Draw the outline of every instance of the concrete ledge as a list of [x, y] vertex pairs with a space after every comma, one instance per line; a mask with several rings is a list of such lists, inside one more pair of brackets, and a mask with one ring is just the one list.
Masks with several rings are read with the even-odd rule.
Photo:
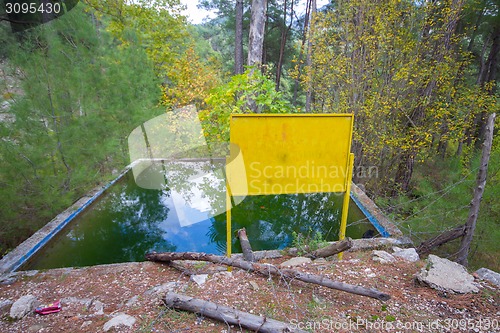
[[135, 162], [126, 167], [115, 179], [106, 185], [92, 190], [78, 200], [72, 205], [49, 222], [30, 237], [4, 256], [0, 261], [0, 275], [9, 272], [16, 271], [26, 262], [31, 258], [42, 248], [60, 231], [81, 212], [90, 205], [107, 189], [123, 177], [137, 162]]
[[[135, 265], [140, 265], [149, 263], [153, 265], [155, 263], [146, 261], [147, 262], [129, 262], [123, 263], [105, 264], [93, 266], [58, 268], [40, 271], [36, 270], [28, 271], [9, 271], [0, 273], [0, 284], [11, 284], [24, 276], [33, 276], [40, 273], [47, 274], [64, 274], [76, 269], [83, 270], [98, 266], [98, 267], [113, 271], [118, 270], [126, 271], [128, 267]], [[390, 247], [395, 246], [406, 246], [411, 244], [402, 239], [386, 238], [373, 238], [369, 239], [357, 239], [353, 240], [353, 247], [345, 252], [365, 251]], [[298, 252], [297, 248], [288, 248], [281, 250], [272, 250], [254, 251], [254, 253], [256, 260], [281, 258], [286, 255], [293, 256], [297, 256]], [[232, 255], [231, 258], [243, 259], [243, 254], [238, 253]], [[330, 244], [336, 242], [328, 242]]]
[[367, 217], [370, 221], [383, 237], [402, 238], [404, 237], [402, 232], [389, 220], [378, 206], [368, 197], [364, 191], [359, 188], [356, 184], [352, 183], [351, 192], [351, 196], [359, 207]]

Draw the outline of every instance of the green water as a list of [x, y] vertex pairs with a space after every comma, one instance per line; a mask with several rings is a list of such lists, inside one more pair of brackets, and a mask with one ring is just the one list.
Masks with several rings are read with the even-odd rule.
[[[196, 251], [217, 254], [225, 254], [226, 242], [226, 225], [224, 181], [219, 177], [196, 177], [197, 171], [188, 174], [195, 181], [187, 184], [166, 180], [164, 184], [147, 189], [137, 186], [145, 182], [134, 178], [130, 171], [121, 180], [107, 190], [102, 197], [78, 216], [43, 249], [24, 269], [43, 269], [63, 267], [74, 267], [123, 262], [143, 261], [145, 253], [152, 251]], [[245, 226], [253, 250], [281, 249], [292, 245], [292, 232], [308, 234], [319, 230], [326, 240], [337, 240], [341, 213], [342, 195], [331, 194], [307, 194], [260, 196], [247, 197], [232, 210], [233, 231]], [[349, 209], [347, 236], [360, 239], [367, 229], [374, 229], [352, 200]], [[186, 170], [177, 174], [164, 165], [159, 167], [154, 165], [145, 172], [163, 170], [173, 178], [180, 175], [186, 177]], [[238, 241], [234, 239], [233, 252], [240, 251]]]

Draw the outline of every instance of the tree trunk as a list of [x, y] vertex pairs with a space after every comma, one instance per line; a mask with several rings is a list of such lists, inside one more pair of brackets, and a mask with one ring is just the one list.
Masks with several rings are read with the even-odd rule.
[[307, 332], [293, 327], [289, 324], [265, 317], [259, 316], [244, 312], [225, 306], [208, 301], [174, 293], [170, 291], [163, 300], [164, 304], [168, 307], [196, 313], [201, 315], [224, 323], [228, 325], [233, 325], [251, 330], [252, 331], [266, 333], [279, 333], [283, 332], [296, 333], [305, 333]]
[[235, 72], [236, 75], [244, 73], [243, 60], [243, 12], [244, 14], [243, 0], [236, 0], [235, 13]]
[[[251, 19], [249, 31], [248, 59], [247, 64], [251, 69], [249, 75], [252, 76], [255, 70], [262, 70], [264, 36], [265, 30], [267, 6], [267, 0], [252, 0], [251, 13]], [[247, 108], [254, 113], [259, 113], [260, 111], [254, 98], [248, 97], [246, 101]]]
[[295, 79], [293, 99], [292, 102], [295, 107], [297, 103], [298, 94], [298, 90], [300, 82], [302, 66], [303, 55], [309, 27], [309, 21], [311, 8], [311, 4], [312, 0], [306, 0], [306, 10], [304, 24], [302, 41], [297, 64], [298, 70], [297, 78]]
[[417, 249], [416, 248], [417, 253], [421, 256], [430, 253], [433, 248], [437, 247], [457, 238], [462, 237], [464, 234], [465, 227], [466, 226], [462, 225], [451, 230], [444, 232], [439, 235], [421, 243]]
[[276, 79], [276, 85], [275, 90], [279, 92], [283, 64], [284, 60], [284, 56], [288, 34], [291, 29], [293, 22], [294, 4], [294, 0], [291, 1], [290, 10], [290, 22], [288, 26], [286, 24], [287, 17], [288, 1], [286, 0], [284, 2], [283, 21], [283, 25], [281, 34], [281, 38], [279, 58], [277, 66]]
[[404, 153], [399, 165], [397, 171], [395, 178], [395, 185], [392, 192], [392, 196], [396, 196], [401, 192], [405, 193], [408, 192], [410, 183], [412, 176], [414, 164], [414, 159], [415, 157], [411, 151], [407, 151], [409, 152]]
[[352, 240], [349, 236], [343, 240], [338, 242], [333, 243], [325, 247], [319, 249], [310, 253], [306, 254], [305, 257], [309, 257], [314, 259], [317, 258], [325, 258], [339, 253], [345, 251], [349, 249], [353, 246]]
[[[500, 52], [500, 23], [497, 23], [497, 26], [493, 28], [491, 38], [492, 36], [492, 43], [488, 57], [488, 58], [482, 67], [480, 71], [480, 75], [478, 81], [478, 83], [482, 86], [492, 81], [496, 81], [498, 62], [498, 56]], [[479, 117], [478, 132], [479, 130], [476, 143], [482, 142], [485, 138], [486, 130], [486, 113], [482, 112], [481, 116]], [[492, 96], [496, 90], [496, 84], [494, 84], [489, 92]], [[476, 147], [477, 149], [480, 147]]]
[[[312, 26], [312, 22], [315, 15], [317, 11], [317, 7], [316, 0], [311, 0], [311, 12], [309, 20], [309, 26], [308, 47], [306, 61], [306, 65], [309, 71], [313, 70], [312, 69], [312, 51], [313, 53], [312, 46], [312, 32], [313, 34]], [[309, 80], [306, 95], [306, 103], [305, 108], [307, 113], [310, 113], [312, 108], [313, 89], [312, 84], [312, 80]]]
[[265, 28], [266, 16], [267, 4], [267, 0], [253, 0], [251, 8], [251, 19], [249, 35], [248, 66], [255, 66], [259, 67], [262, 65], [263, 51], [263, 45]]
[[249, 241], [246, 232], [246, 230], [247, 229], [243, 228], [238, 230], [238, 236], [242, 250], [244, 259], [247, 261], [254, 262], [256, 261]]
[[168, 262], [179, 260], [185, 260], [206, 261], [219, 264], [241, 268], [241, 269], [258, 273], [265, 276], [270, 276], [272, 275], [291, 280], [298, 280], [323, 286], [330, 288], [377, 299], [384, 301], [390, 299], [390, 295], [381, 292], [373, 288], [368, 289], [360, 286], [352, 285], [341, 282], [337, 282], [320, 275], [309, 274], [290, 269], [279, 269], [272, 265], [266, 264], [253, 263], [243, 260], [222, 256], [191, 252], [175, 253], [171, 252], [157, 253], [146, 253], [146, 259], [151, 261]]
[[485, 139], [483, 147], [480, 167], [478, 173], [477, 182], [477, 186], [474, 192], [474, 196], [471, 205], [467, 222], [465, 226], [464, 236], [463, 236], [458, 254], [457, 262], [465, 266], [468, 266], [468, 256], [470, 247], [474, 233], [479, 212], [480, 205], [486, 184], [487, 172], [493, 139], [493, 134], [495, 118], [496, 114], [494, 113], [489, 116], [485, 132]]

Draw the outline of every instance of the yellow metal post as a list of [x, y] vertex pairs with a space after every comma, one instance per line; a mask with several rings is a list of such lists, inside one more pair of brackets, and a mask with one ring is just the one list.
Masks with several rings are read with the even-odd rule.
[[226, 235], [227, 241], [226, 254], [229, 259], [231, 257], [232, 247], [232, 234], [231, 229], [232, 231], [231, 220], [231, 195], [230, 190], [228, 185], [226, 183]]
[[[229, 259], [230, 258], [232, 253], [232, 233], [231, 212], [232, 205], [231, 200], [231, 194], [230, 187], [226, 179], [226, 255]], [[232, 271], [232, 267], [228, 266], [227, 271], [230, 272]]]
[[[352, 175], [354, 162], [354, 154], [350, 153], [349, 156], [349, 161], [347, 173], [346, 186], [346, 191], [344, 195], [342, 212], [340, 229], [339, 234], [339, 240], [343, 240], [345, 237], [347, 221], [348, 214], [348, 210], [350, 198], [350, 192], [352, 179]], [[343, 260], [343, 252], [340, 252], [338, 255], [339, 260]]]

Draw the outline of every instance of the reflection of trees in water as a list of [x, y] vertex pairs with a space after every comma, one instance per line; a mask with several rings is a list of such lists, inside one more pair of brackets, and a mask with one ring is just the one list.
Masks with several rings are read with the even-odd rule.
[[169, 191], [151, 190], [144, 190], [135, 185], [132, 175], [127, 175], [120, 186], [110, 188], [107, 197], [95, 206], [96, 213], [87, 214], [86, 218], [93, 220], [89, 227], [75, 229], [72, 236], [99, 246], [78, 245], [91, 256], [93, 251], [95, 258], [109, 258], [103, 260], [107, 262], [134, 261], [142, 261], [144, 254], [152, 249], [164, 251], [175, 251], [176, 247], [164, 239], [164, 232], [160, 226], [169, 214], [169, 209], [164, 203], [169, 197]]
[[[262, 196], [249, 196], [239, 205], [232, 209], [232, 220], [233, 230], [245, 227], [254, 249], [271, 249], [282, 248], [291, 244], [293, 232], [306, 234], [312, 231], [320, 231], [326, 240], [333, 240], [337, 239], [340, 221], [342, 196], [332, 193], [316, 193], [314, 194], [274, 195]], [[226, 214], [216, 216], [209, 233], [211, 240], [217, 243], [219, 248], [225, 248], [225, 242]], [[239, 244], [235, 241], [234, 245], [237, 249]]]
[[[293, 232], [305, 234], [320, 231], [325, 240], [334, 240], [338, 239], [343, 194], [333, 193], [315, 193], [310, 194], [275, 195], [261, 196], [247, 196], [242, 203], [232, 209], [232, 219], [233, 229], [245, 227], [255, 249], [264, 249], [281, 248], [291, 244]], [[193, 162], [179, 161], [165, 161], [154, 163], [149, 172], [161, 172], [166, 183], [165, 190], [162, 195], [170, 195], [172, 190], [182, 196], [187, 203], [192, 204], [196, 192], [205, 201], [209, 203], [211, 209], [210, 213], [214, 218], [207, 235], [221, 253], [225, 252], [226, 242], [226, 214], [225, 181], [223, 173], [224, 163], [220, 161], [206, 161]], [[161, 200], [161, 198], [141, 198], [148, 202]], [[157, 191], [145, 191], [150, 195], [159, 195]], [[141, 211], [145, 209], [139, 206], [133, 209]], [[237, 250], [239, 245], [235, 238], [234, 245]], [[355, 215], [351, 206], [350, 215]], [[148, 218], [150, 222], [155, 218]]]
[[[201, 197], [207, 200], [212, 208], [212, 214], [216, 215], [225, 211], [225, 181], [223, 173], [224, 163], [222, 162], [206, 160], [200, 160], [198, 161], [156, 161], [147, 169], [141, 177], [149, 177], [163, 180], [165, 184], [158, 184], [157, 188], [161, 188], [178, 193], [187, 203], [192, 204], [192, 200], [195, 196], [195, 193], [201, 193]], [[161, 177], [155, 175], [160, 173]]]

